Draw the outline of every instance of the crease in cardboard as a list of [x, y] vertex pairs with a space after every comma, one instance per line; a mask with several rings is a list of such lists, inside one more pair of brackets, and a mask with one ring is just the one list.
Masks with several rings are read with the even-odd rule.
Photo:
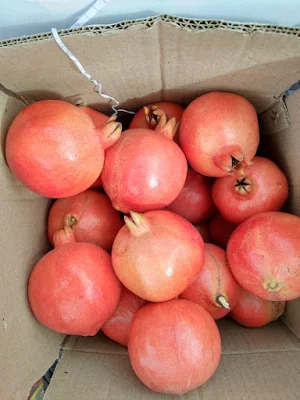
[[29, 103], [24, 97], [19, 94], [18, 94], [7, 88], [2, 84], [0, 82], [0, 92], [1, 92], [9, 97], [13, 98], [17, 100], [25, 105], [28, 105]]

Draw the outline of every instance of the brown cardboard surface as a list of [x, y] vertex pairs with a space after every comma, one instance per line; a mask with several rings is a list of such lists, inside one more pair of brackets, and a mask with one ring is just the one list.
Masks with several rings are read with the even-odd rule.
[[[241, 326], [229, 318], [217, 321], [222, 337], [222, 353], [227, 354], [261, 352], [273, 351], [300, 350], [300, 341], [281, 321], [277, 321], [259, 329], [249, 329]], [[74, 350], [84, 352], [91, 352], [105, 354], [117, 354], [122, 355], [127, 354], [127, 349], [110, 340], [101, 332], [93, 337], [68, 337], [63, 347], [68, 350]]]
[[151, 391], [138, 380], [131, 369], [129, 359], [126, 355], [88, 354], [75, 351], [65, 351], [52, 379], [50, 386], [46, 393], [45, 400], [70, 400], [77, 399], [100, 400], [156, 400], [160, 399], [169, 400], [175, 399], [190, 400], [215, 400], [219, 399], [228, 400], [299, 400], [300, 384], [299, 376], [300, 370], [300, 352], [287, 351], [279, 352], [223, 355], [216, 373], [208, 382], [201, 387], [180, 397], [156, 393]]
[[[1, 257], [0, 324], [0, 342], [1, 346], [0, 369], [1, 382], [0, 389], [0, 396], [1, 400], [11, 399], [16, 400], [26, 400], [33, 383], [40, 378], [57, 358], [59, 347], [63, 337], [41, 326], [32, 315], [27, 300], [27, 282], [29, 274], [34, 264], [38, 259], [48, 248], [45, 232], [46, 213], [48, 209], [49, 202], [25, 189], [12, 175], [6, 165], [2, 150], [0, 160], [0, 181], [1, 185], [0, 198], [1, 202], [0, 213], [1, 228], [0, 239]], [[4, 149], [4, 139], [7, 129], [13, 117], [24, 105], [1, 92], [0, 97], [0, 112], [2, 116], [0, 124], [1, 134], [1, 149]]]
[[[278, 33], [265, 33], [262, 28], [244, 30], [237, 24], [218, 30], [214, 24], [199, 28], [193, 21], [175, 18], [171, 23], [166, 23], [163, 17], [158, 17], [151, 26], [144, 21], [134, 22], [124, 30], [110, 29], [109, 34], [101, 34], [95, 29], [74, 31], [62, 36], [65, 43], [92, 76], [104, 84], [104, 91], [116, 97], [122, 104], [129, 108], [139, 107], [147, 102], [162, 99], [171, 99], [186, 103], [201, 93], [211, 90], [231, 90], [243, 94], [255, 104], [259, 112], [268, 108], [300, 76], [300, 41], [296, 34], [284, 34], [278, 27]], [[59, 48], [50, 35], [41, 40], [31, 39], [2, 44], [0, 51], [1, 81], [7, 88], [22, 95], [32, 101], [41, 98], [66, 98], [76, 102], [103, 103], [98, 95], [93, 92], [93, 84], [80, 74], [74, 65]]]

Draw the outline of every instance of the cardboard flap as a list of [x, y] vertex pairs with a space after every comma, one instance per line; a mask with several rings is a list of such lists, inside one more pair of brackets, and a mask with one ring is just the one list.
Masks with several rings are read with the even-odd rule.
[[[243, 25], [224, 23], [212, 20], [210, 24], [199, 21], [162, 16], [149, 20], [140, 20], [127, 23], [126, 28], [119, 24], [107, 28], [95, 27], [61, 33], [62, 39], [69, 49], [79, 60], [92, 77], [103, 84], [103, 90], [116, 98], [127, 108], [137, 108], [148, 102], [164, 99], [171, 99], [185, 104], [202, 93], [212, 90], [227, 90], [241, 93], [253, 102], [259, 112], [268, 109], [280, 95], [300, 78], [300, 41], [296, 27], [291, 31], [281, 28], [271, 30], [263, 26], [248, 26], [247, 30]], [[8, 41], [0, 43], [0, 66], [2, 73], [2, 83], [9, 89], [21, 94], [31, 101], [44, 98], [65, 98], [71, 101], [102, 105], [103, 110], [110, 111], [108, 104], [93, 91], [94, 85], [83, 76], [68, 57], [62, 51], [51, 36], [46, 34], [22, 39], [18, 41]]]
[[239, 400], [243, 399], [260, 400], [282, 400], [287, 398], [287, 392], [290, 400], [299, 400], [300, 384], [299, 376], [300, 360], [300, 352], [285, 351], [279, 352], [223, 355], [219, 366], [214, 376], [201, 387], [182, 396], [174, 396], [153, 392], [143, 385], [132, 371], [128, 355], [115, 355], [86, 353], [65, 351], [60, 361], [46, 393], [45, 400], [73, 400], [77, 399], [100, 400], [116, 399], [121, 400], [173, 400], [177, 399], [186, 400], [196, 399], [207, 400], [221, 399], [226, 400]]
[[4, 143], [7, 129], [13, 118], [24, 105], [3, 93], [0, 93], [0, 114], [3, 115], [0, 126], [1, 132], [0, 174], [1, 184], [0, 198], [1, 202], [0, 214], [1, 228], [0, 240], [1, 246], [1, 257], [0, 326], [1, 360], [1, 377], [0, 396], [1, 400], [12, 399], [26, 400], [32, 384], [42, 376], [56, 359], [63, 336], [59, 335], [40, 325], [33, 316], [30, 310], [27, 299], [27, 283], [29, 274], [36, 261], [48, 250], [48, 243], [46, 239], [46, 215], [49, 205], [49, 201], [31, 193], [12, 176], [5, 162], [4, 153]]

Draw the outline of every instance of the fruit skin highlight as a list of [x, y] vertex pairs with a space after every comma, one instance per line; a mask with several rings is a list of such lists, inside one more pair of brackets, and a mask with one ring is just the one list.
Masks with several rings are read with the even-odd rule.
[[118, 233], [114, 242], [112, 250], [112, 263], [116, 274], [126, 288], [143, 299], [153, 302], [160, 302], [172, 299], [182, 293], [196, 278], [203, 267], [204, 251], [204, 245], [202, 237], [194, 226], [178, 215], [165, 210], [158, 210], [140, 214], [131, 211], [131, 219], [125, 216], [125, 224]]
[[191, 167], [198, 172], [204, 175], [212, 177], [220, 177], [230, 175], [238, 168], [251, 164], [251, 161], [255, 155], [259, 144], [259, 130], [257, 114], [253, 106], [243, 97], [233, 93], [223, 92], [210, 92], [199, 97], [190, 103], [182, 115], [179, 134], [180, 144]]
[[231, 311], [230, 315], [235, 321], [244, 326], [252, 328], [256, 328], [261, 327], [269, 323], [278, 319], [283, 313], [285, 309], [286, 302], [283, 301], [281, 302], [265, 300], [257, 297], [242, 289], [241, 294], [237, 302]]
[[25, 186], [34, 192], [45, 197], [56, 198], [62, 198], [75, 195], [89, 188], [99, 176], [103, 167], [104, 159], [104, 150], [110, 146], [119, 139], [122, 128], [121, 124], [116, 122], [113, 116], [102, 125], [96, 128], [90, 117], [78, 107], [60, 100], [41, 100], [26, 107], [16, 116], [9, 129], [6, 140], [6, 158], [10, 169]]
[[214, 202], [223, 217], [229, 222], [237, 226], [252, 216], [261, 212], [272, 211], [279, 211], [287, 200], [288, 196], [288, 181], [284, 174], [274, 162], [266, 158], [260, 157], [254, 157], [252, 165], [245, 167], [242, 175], [238, 174], [217, 179], [213, 185], [212, 194]]
[[94, 336], [100, 329], [103, 324], [113, 313], [119, 301], [121, 290], [121, 286], [113, 270], [109, 254], [98, 246], [88, 243], [75, 243], [73, 230], [67, 226], [54, 234], [54, 242], [55, 248], [39, 260], [30, 275], [28, 286], [28, 298], [33, 313], [40, 322], [52, 330], [65, 334], [87, 336]]
[[222, 318], [230, 312], [238, 300], [241, 292], [241, 288], [232, 274], [226, 258], [226, 252], [218, 246], [208, 243], [204, 243], [204, 266], [197, 278], [179, 297], [188, 300], [198, 303], [208, 311], [215, 320]]
[[167, 120], [161, 118], [154, 131], [147, 129], [130, 129], [122, 133], [121, 137], [115, 145], [107, 149], [104, 167], [101, 176], [104, 189], [110, 198], [114, 207], [125, 214], [131, 211], [142, 212], [149, 211], [166, 207], [177, 197], [184, 185], [187, 174], [187, 161], [181, 149], [172, 139], [177, 129], [176, 119]]
[[256, 215], [244, 222], [235, 229], [230, 238], [227, 247], [227, 256], [232, 273], [243, 288], [252, 294], [265, 300], [276, 301], [283, 301], [292, 300], [300, 297], [300, 218], [294, 215], [281, 212], [264, 212]]

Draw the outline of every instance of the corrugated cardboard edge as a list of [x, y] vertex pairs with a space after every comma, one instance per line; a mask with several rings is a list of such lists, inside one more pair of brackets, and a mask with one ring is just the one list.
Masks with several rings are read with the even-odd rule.
[[[256, 32], [273, 33], [285, 35], [290, 35], [300, 37], [300, 28], [261, 24], [245, 24], [225, 21], [223, 20], [206, 20], [182, 18], [166, 14], [163, 14], [152, 17], [132, 20], [127, 20], [108, 25], [92, 25], [74, 29], [59, 30], [60, 37], [81, 33], [87, 33], [95, 35], [105, 35], [113, 33], [120, 32], [137, 27], [143, 27], [147, 29], [159, 22], [171, 24], [189, 31], [217, 30], [229, 30], [241, 32], [247, 34], [251, 34]], [[52, 33], [43, 33], [0, 41], [0, 47], [16, 45], [27, 43], [34, 41], [43, 40], [52, 37]]]

